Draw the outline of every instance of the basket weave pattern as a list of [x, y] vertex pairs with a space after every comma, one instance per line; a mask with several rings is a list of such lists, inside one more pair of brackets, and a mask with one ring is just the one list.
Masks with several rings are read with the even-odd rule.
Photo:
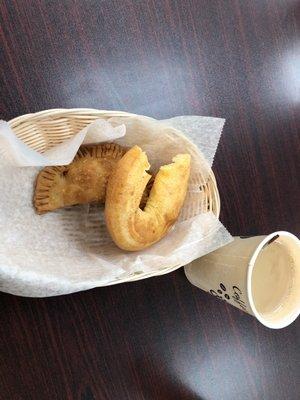
[[[71, 137], [77, 133], [86, 126], [99, 118], [135, 116], [127, 112], [77, 108], [75, 109], [52, 109], [30, 114], [20, 116], [9, 121], [9, 125], [20, 139], [33, 149], [42, 152]], [[220, 200], [216, 182], [213, 172], [211, 170], [209, 177], [201, 186], [204, 195], [203, 198], [204, 203], [202, 209], [208, 211], [212, 211], [218, 218], [220, 211]], [[123, 281], [133, 281], [156, 275], [162, 275], [178, 268], [173, 266], [162, 271], [158, 271], [154, 274], [143, 274], [126, 279]]]

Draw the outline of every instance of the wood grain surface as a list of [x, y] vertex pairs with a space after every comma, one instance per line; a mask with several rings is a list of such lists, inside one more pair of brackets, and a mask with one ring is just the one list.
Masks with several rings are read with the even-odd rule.
[[[299, 108], [299, 27], [300, 9], [298, 0], [62, 0], [1, 0], [0, 5], [1, 68], [0, 75], [0, 117], [7, 120], [25, 113], [56, 107], [89, 107], [124, 110], [160, 118], [189, 114], [219, 116], [227, 119], [214, 164], [222, 203], [221, 219], [233, 235], [263, 234], [280, 229], [300, 235], [300, 193], [299, 170], [300, 139]], [[0, 294], [0, 399], [7, 400], [153, 400], [236, 400], [299, 400], [300, 376], [300, 319], [284, 330], [275, 331], [262, 327], [255, 319], [191, 286], [181, 269], [166, 276], [54, 298], [29, 299]]]

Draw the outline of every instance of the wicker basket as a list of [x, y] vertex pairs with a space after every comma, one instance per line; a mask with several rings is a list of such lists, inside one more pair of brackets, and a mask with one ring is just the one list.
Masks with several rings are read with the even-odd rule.
[[[30, 114], [26, 114], [8, 121], [10, 126], [19, 138], [32, 148], [42, 152], [72, 136], [77, 133], [86, 126], [98, 118], [123, 117], [136, 115], [125, 112], [117, 111], [111, 111], [92, 109], [76, 108], [74, 109], [52, 109]], [[204, 195], [204, 210], [211, 211], [219, 218], [220, 208], [220, 200], [215, 178], [211, 170], [209, 179], [203, 182], [202, 188]], [[120, 280], [112, 283], [118, 283], [142, 279], [156, 275], [162, 275], [172, 271], [180, 266], [174, 267], [175, 266], [149, 274], [132, 275], [129, 279]]]

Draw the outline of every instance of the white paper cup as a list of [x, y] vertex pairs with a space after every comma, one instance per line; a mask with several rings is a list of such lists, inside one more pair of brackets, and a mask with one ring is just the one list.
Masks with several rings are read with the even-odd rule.
[[194, 261], [185, 267], [185, 273], [189, 281], [196, 286], [254, 316], [265, 326], [276, 329], [286, 327], [296, 319], [300, 312], [300, 240], [289, 232], [279, 231], [266, 236], [259, 236], [247, 238], [235, 238], [232, 243]]

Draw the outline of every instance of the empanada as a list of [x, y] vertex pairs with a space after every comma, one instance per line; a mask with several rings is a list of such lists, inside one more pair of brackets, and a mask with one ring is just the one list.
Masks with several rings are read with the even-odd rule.
[[107, 227], [115, 243], [122, 249], [129, 251], [141, 250], [158, 241], [165, 236], [178, 217], [186, 195], [190, 171], [190, 154], [179, 154], [173, 158], [173, 163], [161, 167], [156, 176], [149, 197], [143, 211], [140, 207], [142, 195], [151, 175], [146, 172], [150, 166], [146, 154], [137, 146], [133, 146], [118, 162], [108, 181], [106, 193], [105, 210], [105, 216]]
[[113, 143], [105, 143], [105, 144], [82, 146], [79, 150], [72, 163], [65, 166], [57, 166], [47, 167], [41, 170], [37, 178], [34, 199], [34, 204], [38, 213], [42, 213], [60, 208], [77, 204], [81, 204], [93, 202], [104, 202], [106, 189], [107, 181], [118, 160], [124, 155], [127, 149]]

